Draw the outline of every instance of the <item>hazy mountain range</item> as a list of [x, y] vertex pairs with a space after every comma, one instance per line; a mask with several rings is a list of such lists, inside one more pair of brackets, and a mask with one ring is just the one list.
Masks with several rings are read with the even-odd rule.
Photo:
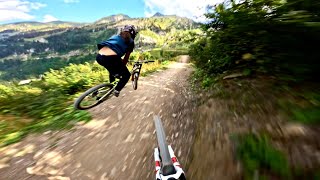
[[[126, 24], [133, 24], [138, 28], [139, 34], [135, 40], [136, 46], [135, 51], [149, 51], [155, 48], [172, 50], [177, 49], [186, 49], [188, 46], [187, 40], [193, 37], [193, 33], [198, 32], [199, 24], [190, 19], [171, 15], [163, 15], [157, 12], [154, 16], [147, 18], [131, 18], [127, 15], [119, 14], [101, 18], [92, 23], [79, 23], [58, 21], [46, 23], [34, 22], [24, 22], [0, 25], [0, 79], [25, 78], [29, 74], [37, 74], [45, 71], [51, 68], [56, 68], [65, 66], [67, 62], [80, 63], [86, 62], [86, 59], [94, 59], [93, 55], [97, 52], [96, 44], [119, 32], [119, 28], [123, 27]], [[36, 65], [39, 69], [35, 70]]]

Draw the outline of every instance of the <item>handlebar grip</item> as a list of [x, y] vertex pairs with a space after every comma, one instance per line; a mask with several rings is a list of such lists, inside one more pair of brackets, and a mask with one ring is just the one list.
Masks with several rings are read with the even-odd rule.
[[145, 60], [144, 63], [155, 62], [155, 60]]

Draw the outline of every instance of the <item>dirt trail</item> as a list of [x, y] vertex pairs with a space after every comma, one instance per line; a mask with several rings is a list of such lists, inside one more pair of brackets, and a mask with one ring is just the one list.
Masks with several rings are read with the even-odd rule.
[[[138, 90], [132, 90], [130, 81], [117, 99], [114, 97], [108, 101], [90, 110], [93, 115], [93, 120], [86, 124], [79, 124], [70, 131], [56, 132], [49, 131], [42, 134], [30, 135], [21, 142], [9, 146], [0, 150], [0, 179], [14, 180], [21, 179], [48, 179], [52, 180], [59, 179], [96, 179], [100, 180], [127, 179], [131, 180], [154, 179], [154, 173], [153, 150], [156, 144], [153, 120], [153, 115], [158, 114], [162, 119], [168, 138], [168, 142], [172, 143], [174, 150], [183, 166], [190, 161], [190, 157], [195, 130], [194, 123], [191, 117], [194, 110], [192, 99], [192, 94], [187, 87], [189, 87], [187, 79], [193, 69], [187, 63], [173, 63], [168, 69], [154, 73], [146, 77], [139, 78]], [[182, 56], [181, 62], [186, 62], [188, 57]]]

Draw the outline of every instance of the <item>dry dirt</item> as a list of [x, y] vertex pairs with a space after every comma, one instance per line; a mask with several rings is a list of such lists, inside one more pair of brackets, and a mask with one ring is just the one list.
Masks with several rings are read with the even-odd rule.
[[[262, 76], [253, 78], [244, 78], [221, 80], [221, 86], [216, 86], [207, 92], [203, 92], [202, 96], [193, 118], [196, 122], [197, 127], [192, 154], [192, 160], [188, 163], [188, 167], [187, 171], [190, 179], [195, 179], [199, 180], [206, 179], [233, 180], [245, 179], [243, 176], [243, 168], [236, 156], [236, 149], [238, 142], [233, 137], [243, 134], [251, 133], [259, 136], [265, 133], [269, 135], [273, 147], [283, 152], [286, 156], [290, 166], [294, 172], [292, 179], [313, 179], [311, 173], [318, 172], [320, 165], [320, 150], [319, 127], [314, 125], [307, 125], [296, 122], [282, 112], [277, 103], [280, 98], [286, 97], [284, 92], [275, 90], [275, 85], [278, 81]], [[281, 177], [276, 176], [272, 176], [268, 179], [281, 179]], [[299, 169], [299, 173], [296, 169]]]
[[[198, 180], [209, 180], [213, 179], [226, 180], [233, 180], [242, 179], [242, 167], [235, 157], [234, 143], [230, 137], [235, 134], [268, 132], [271, 136], [276, 148], [286, 152], [289, 161], [292, 166], [302, 168], [306, 171], [320, 167], [320, 152], [319, 127], [313, 127], [290, 122], [281, 113], [275, 104], [284, 94], [274, 93], [275, 82], [264, 77], [260, 78], [238, 80], [224, 79], [222, 90], [218, 87], [214, 88], [206, 94], [196, 94], [190, 88], [189, 76], [193, 70], [192, 66], [188, 62], [188, 56], [183, 56], [177, 62], [170, 65], [168, 69], [156, 72], [148, 76], [139, 78], [138, 90], [133, 90], [129, 82], [118, 98], [114, 97], [89, 111], [94, 117], [89, 123], [77, 124], [71, 131], [50, 131], [40, 134], [30, 135], [20, 142], [0, 149], [0, 179], [11, 180], [38, 179], [61, 180], [73, 179], [80, 180], [137, 180], [154, 179], [154, 170], [153, 151], [156, 145], [153, 115], [159, 115], [164, 125], [168, 141], [172, 146], [187, 175], [187, 179]], [[311, 179], [309, 178], [296, 178], [300, 179]]]
[[130, 81], [118, 98], [114, 97], [89, 111], [93, 116], [93, 120], [85, 124], [77, 124], [71, 131], [50, 131], [40, 134], [30, 135], [20, 142], [6, 147], [0, 150], [0, 179], [12, 180], [25, 179], [39, 180], [44, 179], [54, 180], [73, 179], [123, 180], [127, 179], [131, 180], [154, 179], [154, 170], [153, 151], [156, 146], [155, 134], [153, 120], [153, 115], [160, 115], [168, 137], [168, 141], [172, 146], [181, 164], [186, 165], [190, 160], [195, 131], [195, 123], [192, 117], [195, 107], [193, 97], [188, 84], [188, 78], [193, 69], [189, 64], [179, 62], [187, 62], [187, 56], [181, 56], [181, 61], [170, 65], [168, 69], [156, 72], [148, 76], [139, 78], [138, 90], [132, 90]]

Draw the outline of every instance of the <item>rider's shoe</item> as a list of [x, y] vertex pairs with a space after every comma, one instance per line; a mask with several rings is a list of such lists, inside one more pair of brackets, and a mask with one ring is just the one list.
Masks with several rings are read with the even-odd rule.
[[114, 96], [118, 97], [120, 93], [120, 91], [114, 90], [113, 92]]

